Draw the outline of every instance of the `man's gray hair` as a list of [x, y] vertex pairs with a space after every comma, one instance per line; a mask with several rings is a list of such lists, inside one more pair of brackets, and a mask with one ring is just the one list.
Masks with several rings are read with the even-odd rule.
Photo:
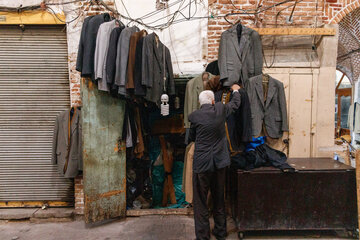
[[200, 93], [199, 98], [200, 106], [204, 104], [212, 104], [213, 100], [215, 99], [214, 96], [214, 92], [210, 90], [205, 90]]

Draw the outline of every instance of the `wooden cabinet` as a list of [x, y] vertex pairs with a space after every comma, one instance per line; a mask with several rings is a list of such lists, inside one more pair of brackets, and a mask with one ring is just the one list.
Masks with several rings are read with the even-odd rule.
[[328, 158], [298, 158], [288, 160], [289, 164], [293, 166], [298, 172], [292, 173], [284, 173], [277, 169], [270, 167], [256, 169], [252, 171], [230, 170], [230, 185], [228, 189], [231, 195], [230, 199], [231, 203], [232, 215], [236, 222], [239, 231], [262, 230], [312, 230], [345, 229], [353, 230], [357, 228], [356, 182], [355, 177], [355, 169], [351, 167]]

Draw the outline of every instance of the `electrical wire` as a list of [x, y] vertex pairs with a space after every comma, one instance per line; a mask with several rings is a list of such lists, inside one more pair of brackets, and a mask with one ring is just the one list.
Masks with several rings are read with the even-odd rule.
[[165, 16], [155, 20], [149, 23], [146, 24], [152, 24], [156, 22], [160, 21], [166, 18], [168, 18], [171, 16], [172, 16], [169, 21], [169, 18], [168, 20], [168, 22], [174, 21], [175, 18], [177, 13], [185, 9], [189, 4], [185, 6], [185, 7], [181, 9], [182, 5], [184, 4], [185, 0], [182, 0], [182, 1], [179, 6], [178, 10], [177, 10], [173, 13], [169, 14]]
[[63, 5], [75, 3], [85, 1], [83, 0], [74, 0], [72, 1], [65, 2], [51, 3], [46, 3], [46, 5]]
[[81, 15], [81, 13], [80, 13], [73, 19], [69, 21], [64, 21], [58, 17], [56, 13], [51, 7], [47, 6], [46, 9], [50, 10], [57, 19], [61, 22], [67, 24], [69, 24], [73, 22], [78, 19]]
[[131, 18], [131, 17], [123, 1], [124, 0], [121, 0], [122, 5], [123, 5], [126, 12], [129, 18]]
[[[171, 6], [180, 3], [178, 10], [169, 15], [171, 16], [167, 22], [155, 25], [156, 26], [150, 25], [161, 20], [169, 16], [162, 17], [156, 20], [149, 23], [144, 23], [142, 19], [150, 17], [159, 13], [163, 11], [164, 9], [158, 11], [154, 11], [136, 19], [131, 18], [125, 6], [125, 8], [129, 17], [122, 14], [117, 10], [109, 6], [102, 0], [95, 0], [95, 4], [103, 6], [106, 10], [111, 12], [115, 15], [123, 18], [132, 22], [134, 22], [152, 30], [162, 30], [172, 25], [187, 21], [191, 21], [195, 20], [215, 18], [223, 18], [230, 23], [227, 19], [228, 16], [239, 15], [256, 15], [263, 12], [275, 7], [291, 1], [297, 1], [295, 0], [285, 0], [262, 9], [260, 4], [258, 8], [249, 10], [239, 9], [243, 12], [230, 13], [222, 15], [213, 16], [209, 16], [195, 17], [197, 10], [195, 12], [192, 16], [187, 16], [181, 12], [187, 7], [191, 8], [193, 1], [195, 1], [195, 5], [200, 4], [195, 0], [190, 0], [188, 4], [183, 7], [184, 0], [177, 1], [171, 4]], [[12, 8], [0, 6], [0, 11], [9, 11], [18, 12], [37, 9], [41, 8], [41, 5], [31, 5], [31, 6]], [[46, 5], [58, 5], [69, 4], [79, 2], [84, 2], [89, 1], [91, 5], [93, 0], [74, 0], [70, 1], [61, 3], [50, 3]], [[60, 21], [66, 23], [70, 23], [74, 21], [79, 18], [81, 14], [76, 17], [68, 22], [64, 22], [55, 15]], [[54, 10], [48, 6], [46, 7], [55, 14]], [[181, 15], [183, 17], [179, 19], [176, 18]], [[192, 11], [189, 9], [189, 13]], [[126, 5], [122, 2], [124, 6]]]
[[[155, 15], [165, 10], [166, 9], [158, 9], [154, 11], [146, 14], [139, 18], [141, 19], [145, 19]], [[184, 0], [177, 0], [177, 1], [172, 3], [168, 5], [168, 9], [169, 8], [177, 4], [178, 3], [179, 3]]]
[[170, 41], [171, 42], [171, 46], [173, 50], [175, 57], [178, 68], [178, 69], [183, 76], [183, 72], [181, 71], [177, 55], [173, 44], [172, 35], [170, 30], [170, 26], [168, 29]]

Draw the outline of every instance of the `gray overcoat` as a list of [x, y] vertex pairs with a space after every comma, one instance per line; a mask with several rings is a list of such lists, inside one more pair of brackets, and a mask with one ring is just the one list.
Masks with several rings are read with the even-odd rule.
[[77, 176], [79, 171], [83, 169], [82, 152], [82, 144], [81, 135], [82, 129], [80, 119], [82, 110], [75, 108], [73, 117], [70, 123], [70, 109], [60, 113], [56, 119], [55, 124], [53, 137], [52, 154], [52, 164], [57, 164], [58, 170], [64, 177], [69, 178], [73, 178]]
[[259, 75], [249, 79], [247, 90], [250, 102], [252, 119], [252, 136], [259, 136], [264, 122], [266, 130], [269, 137], [274, 138], [278, 138], [282, 137], [284, 131], [288, 131], [288, 119], [287, 114], [285, 93], [283, 83], [269, 76], [268, 90], [267, 94], [266, 103], [264, 100], [264, 95], [262, 81], [263, 75]]
[[263, 61], [262, 46], [261, 40], [259, 34], [255, 31], [242, 25], [242, 32], [239, 44], [238, 39], [236, 25], [222, 33], [220, 42], [218, 59], [218, 63], [220, 74], [220, 80], [223, 81], [223, 86], [229, 87], [236, 83], [242, 83], [243, 86], [246, 87], [248, 79], [254, 76], [261, 74], [262, 72]]

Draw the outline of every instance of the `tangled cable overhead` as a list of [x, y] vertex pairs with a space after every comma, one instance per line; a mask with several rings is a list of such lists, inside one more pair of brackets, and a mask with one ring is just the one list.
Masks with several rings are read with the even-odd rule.
[[[229, 16], [242, 15], [257, 15], [270, 9], [289, 2], [301, 2], [298, 0], [287, 0], [265, 7], [260, 4], [257, 8], [251, 9], [240, 9], [230, 0], [229, 1], [235, 9], [242, 12], [234, 12], [218, 15], [210, 14], [210, 16], [195, 16], [199, 5], [201, 4], [203, 0], [190, 0], [186, 5], [184, 0], [178, 0], [168, 4], [168, 8], [179, 4], [178, 9], [174, 12], [154, 20], [149, 23], [145, 23], [144, 20], [164, 11], [164, 9], [156, 10], [138, 18], [131, 18], [122, 0], [121, 1], [125, 8], [127, 16], [120, 13], [117, 9], [110, 6], [102, 0], [74, 0], [72, 1], [54, 3], [48, 3], [42, 2], [40, 5], [36, 5], [13, 7], [0, 6], [0, 11], [9, 12], [20, 12], [41, 9], [48, 10], [56, 16], [55, 11], [49, 6], [60, 5], [66, 5], [81, 2], [86, 2], [90, 3], [90, 6], [95, 4], [103, 7], [117, 17], [125, 19], [129, 21], [129, 23], [135, 23], [151, 30], [162, 30], [172, 25], [187, 21], [191, 21], [203, 19], [224, 18], [228, 23], [233, 24], [227, 19]], [[58, 18], [60, 21], [68, 24], [74, 21], [80, 17], [82, 13], [80, 13], [73, 19], [66, 22]], [[193, 4], [196, 12], [191, 15], [191, 8]], [[164, 19], [168, 20], [164, 23], [157, 23]], [[188, 7], [188, 13], [183, 13]], [[177, 17], [181, 16], [181, 18]]]

